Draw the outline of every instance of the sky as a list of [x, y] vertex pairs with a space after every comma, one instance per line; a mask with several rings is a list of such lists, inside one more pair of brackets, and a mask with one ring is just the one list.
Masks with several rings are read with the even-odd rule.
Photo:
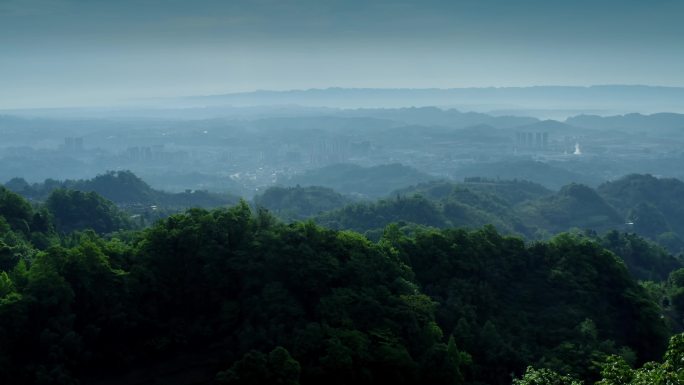
[[684, 22], [684, 0], [229, 0], [0, 0], [0, 109], [105, 105], [163, 97], [217, 94], [265, 89], [275, 90], [341, 87], [417, 88], [491, 87], [551, 85], [640, 84], [684, 87]]

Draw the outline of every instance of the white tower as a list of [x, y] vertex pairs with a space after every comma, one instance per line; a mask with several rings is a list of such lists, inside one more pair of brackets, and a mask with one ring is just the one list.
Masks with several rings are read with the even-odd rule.
[[580, 155], [582, 154], [579, 143], [577, 141], [575, 145], [575, 150], [573, 154], [576, 155]]

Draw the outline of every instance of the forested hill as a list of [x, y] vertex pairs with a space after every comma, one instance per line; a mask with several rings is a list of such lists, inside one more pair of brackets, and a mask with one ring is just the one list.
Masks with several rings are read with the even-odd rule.
[[457, 184], [445, 181], [435, 181], [397, 190], [388, 197], [374, 202], [356, 202], [316, 216], [315, 220], [328, 227], [339, 229], [350, 229], [361, 232], [378, 231], [391, 222], [399, 222], [438, 227], [461, 226], [478, 227], [488, 224], [493, 224], [502, 231], [530, 236], [534, 233], [532, 229], [524, 225], [516, 218], [515, 206], [522, 202], [552, 195], [553, 192], [539, 185], [524, 181], [499, 181], [480, 178], [470, 178], [467, 183]]
[[353, 203], [316, 216], [314, 220], [323, 225], [337, 229], [352, 229], [376, 238], [383, 227], [392, 222], [400, 222], [406, 224], [439, 227], [464, 226], [474, 228], [487, 224], [493, 224], [502, 232], [521, 235], [530, 239], [546, 239], [556, 233], [576, 229], [604, 232], [612, 229], [637, 233], [661, 244], [676, 255], [684, 251], [684, 213], [677, 202], [684, 201], [684, 183], [675, 179], [659, 179], [649, 175], [630, 175], [616, 181], [603, 184], [597, 190], [580, 184], [565, 185], [556, 193], [537, 184], [518, 180], [506, 181], [483, 178], [466, 178], [464, 183], [441, 181], [431, 182], [401, 189], [378, 201]]
[[21, 178], [14, 178], [4, 185], [11, 190], [31, 200], [45, 201], [54, 190], [59, 189], [79, 190], [85, 192], [95, 192], [119, 205], [125, 206], [138, 205], [157, 205], [169, 209], [183, 209], [193, 207], [199, 207], [212, 208], [237, 203], [238, 197], [227, 194], [216, 194], [203, 191], [190, 191], [182, 193], [170, 193], [153, 189], [145, 182], [130, 171], [111, 171], [98, 175], [92, 179], [59, 181], [48, 179], [41, 183], [30, 184]]
[[670, 332], [653, 293], [634, 282], [618, 257], [590, 238], [565, 234], [548, 241], [526, 245], [521, 238], [502, 236], [492, 226], [473, 231], [458, 229], [424, 229], [407, 235], [396, 226], [388, 227], [378, 242], [372, 242], [355, 232], [327, 230], [312, 223], [282, 224], [263, 210], [254, 215], [247, 204], [211, 211], [196, 209], [172, 216], [137, 234], [102, 238], [92, 232], [76, 233], [44, 245], [32, 244], [33, 234], [52, 234], [49, 216], [42, 222], [23, 199], [5, 189], [0, 205], [2, 262], [0, 276], [0, 383], [21, 385], [39, 383], [62, 384], [89, 383], [256, 384], [271, 383], [294, 384], [508, 384], [531, 364], [590, 381], [600, 378], [601, 363], [617, 358], [636, 364], [661, 357]]
[[[491, 179], [480, 177], [470, 177], [464, 179], [463, 186], [472, 191], [488, 193], [494, 195], [510, 204], [515, 204], [552, 195], [554, 192], [539, 184], [531, 182], [527, 180], [517, 179], [509, 180]], [[416, 194], [420, 194], [433, 199], [439, 199], [446, 198], [454, 189], [454, 183], [443, 181], [436, 181], [409, 187], [395, 191], [394, 194], [405, 195]]]
[[593, 176], [579, 173], [568, 170], [557, 165], [530, 160], [506, 160], [494, 162], [479, 162], [458, 168], [453, 171], [452, 177], [460, 180], [471, 177], [481, 177], [491, 179], [499, 179], [500, 176], [506, 176], [506, 179], [510, 179], [525, 180], [541, 184], [548, 188], [558, 190], [570, 182], [574, 182], [591, 186], [597, 186], [604, 180]]
[[269, 188], [259, 195], [255, 196], [253, 200], [255, 205], [267, 209], [285, 221], [305, 219], [323, 212], [333, 210], [344, 206], [353, 202], [354, 200], [348, 196], [343, 195], [329, 188], [317, 186], [302, 187], [298, 185], [294, 187], [283, 187], [275, 186]]
[[598, 188], [598, 192], [613, 206], [632, 223], [636, 231], [645, 235], [656, 238], [664, 242], [673, 242], [678, 240], [672, 238], [684, 238], [684, 192], [684, 182], [673, 178], [657, 178], [650, 175], [643, 175], [633, 174], [612, 182], [605, 183]]
[[616, 228], [620, 229], [625, 225], [625, 219], [614, 208], [607, 204], [603, 198], [594, 190], [584, 185], [572, 184], [563, 187], [559, 192], [551, 196], [522, 203], [517, 209], [523, 217], [523, 222], [533, 224], [540, 229], [553, 233], [564, 231], [574, 227], [602, 231]]

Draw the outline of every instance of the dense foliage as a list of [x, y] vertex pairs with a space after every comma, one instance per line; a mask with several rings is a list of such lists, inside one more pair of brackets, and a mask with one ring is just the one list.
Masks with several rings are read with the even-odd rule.
[[342, 195], [329, 188], [315, 186], [305, 187], [298, 186], [294, 187], [273, 187], [269, 188], [261, 194], [254, 198], [255, 205], [265, 208], [276, 215], [280, 218], [287, 221], [294, 220], [302, 220], [321, 213], [342, 207], [352, 202], [350, 198]]
[[78, 230], [92, 229], [98, 233], [109, 233], [121, 230], [129, 229], [133, 226], [128, 215], [119, 210], [113, 203], [94, 192], [85, 193], [77, 190], [68, 190], [60, 189], [52, 192], [46, 202], [46, 206], [53, 216], [57, 230], [64, 233], [69, 233]]
[[[619, 356], [610, 356], [600, 363], [601, 371], [601, 378], [594, 384], [601, 385], [672, 385], [684, 383], [684, 333], [672, 337], [662, 363], [656, 362], [649, 362], [637, 369], [633, 369]], [[569, 376], [563, 375], [551, 370], [529, 367], [523, 377], [513, 381], [513, 385], [581, 385], [585, 382]]]
[[[214, 211], [195, 209], [169, 217], [144, 231], [102, 239], [93, 232], [71, 233], [56, 241], [50, 214], [44, 227], [36, 226], [35, 209], [10, 191], [2, 190], [3, 237], [17, 240], [0, 248], [0, 383], [76, 384], [106, 380], [124, 384], [160, 382], [242, 384], [269, 383], [300, 384], [349, 384], [404, 383], [408, 384], [509, 383], [511, 373], [522, 375], [529, 364], [589, 380], [599, 379], [600, 361], [616, 354], [632, 364], [661, 357], [668, 331], [651, 293], [634, 282], [621, 261], [588, 236], [561, 235], [546, 243], [527, 245], [519, 238], [503, 236], [492, 227], [476, 230], [410, 228], [409, 234], [394, 224], [374, 243], [354, 232], [326, 230], [312, 223], [281, 224], [263, 210], [254, 214], [246, 203]], [[40, 247], [32, 243], [33, 232], [54, 240]], [[81, 197], [87, 193], [59, 191]]]
[[401, 236], [390, 228], [388, 235], [399, 254], [412, 268], [425, 293], [442, 305], [437, 308], [437, 321], [444, 331], [455, 336], [457, 344], [473, 356], [473, 376], [488, 383], [501, 383], [508, 373], [517, 371], [526, 363], [533, 363], [589, 378], [597, 374], [593, 361], [610, 354], [619, 354], [640, 361], [658, 358], [667, 332], [657, 305], [647, 300], [645, 291], [632, 280], [624, 266], [614, 255], [587, 238], [563, 234], [547, 242], [526, 247], [520, 239], [500, 236], [491, 226], [478, 231], [453, 230], [420, 232], [412, 237]]
[[634, 277], [642, 280], [655, 281], [665, 281], [670, 273], [680, 268], [684, 267], [684, 261], [681, 255], [674, 256], [661, 246], [639, 236], [633, 233], [623, 233], [613, 230], [599, 237], [594, 234], [594, 237], [602, 246], [620, 256], [627, 266]]
[[3, 272], [3, 297], [0, 307], [0, 361], [4, 383], [72, 383], [77, 378], [92, 378], [109, 369], [162, 363], [172, 355], [184, 353], [212, 357], [203, 363], [222, 373], [218, 378], [229, 383], [244, 383], [240, 378], [258, 375], [248, 366], [268, 352], [267, 364], [274, 366], [272, 377], [293, 373], [280, 366], [301, 367], [301, 383], [453, 382], [458, 379], [462, 355], [452, 342], [450, 346], [434, 320], [434, 302], [418, 290], [409, 268], [387, 252], [383, 245], [375, 245], [356, 234], [326, 230], [312, 224], [278, 225], [267, 214], [253, 217], [246, 203], [232, 209], [211, 212], [196, 210], [172, 217], [147, 230], [129, 245], [85, 234], [70, 247], [53, 246], [31, 261], [23, 260]]
[[[340, 209], [321, 214], [316, 218], [316, 222], [333, 229], [347, 229], [367, 233], [371, 230], [380, 230], [390, 223], [401, 221], [435, 227], [444, 227], [448, 225], [447, 219], [436, 204], [418, 195], [414, 195], [406, 198], [398, 196], [394, 199], [383, 199], [376, 202], [366, 202], [351, 204]], [[377, 231], [375, 238], [379, 235]]]

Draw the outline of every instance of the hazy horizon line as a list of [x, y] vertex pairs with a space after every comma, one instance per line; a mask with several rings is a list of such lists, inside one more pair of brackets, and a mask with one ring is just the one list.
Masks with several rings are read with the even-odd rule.
[[[452, 90], [475, 89], [513, 89], [536, 88], [580, 88], [615, 87], [632, 87], [636, 88], [640, 87], [649, 88], [684, 88], [684, 85], [665, 85], [636, 83], [632, 84], [626, 83], [598, 83], [600, 84], [578, 85], [548, 84], [538, 85], [504, 86], [474, 86], [452, 87], [403, 87], [399, 86], [395, 87], [353, 87], [337, 86], [298, 88], [262, 88], [240, 91], [230, 91], [222, 93], [216, 93], [196, 95], [186, 95], [190, 97], [195, 96], [207, 96], [220, 95], [265, 92], [280, 92], [303, 91], [337, 90], [337, 89], [352, 90]], [[175, 98], [173, 96], [168, 98]]]
[[[77, 103], [70, 105], [41, 105], [21, 107], [13, 107], [7, 108], [0, 106], [0, 111], [59, 110], [77, 109], [142, 108], [153, 108], [153, 106], [143, 104], [153, 102], [166, 102], [175, 100], [208, 98], [266, 93], [279, 94], [336, 91], [442, 91], [475, 90], [514, 90], [537, 89], [586, 89], [615, 88], [684, 90], [684, 86], [674, 85], [663, 85], [636, 83], [632, 84], [624, 83], [602, 83], [585, 85], [563, 85], [555, 84], [508, 86], [475, 86], [453, 87], [355, 87], [336, 86], [299, 88], [259, 88], [248, 90], [240, 90], [210, 93], [204, 93], [163, 96], [152, 96], [119, 98], [109, 101], [103, 101], [97, 104]], [[267, 103], [250, 105], [250, 107], [260, 107], [289, 106], [308, 107], [300, 103], [295, 102], [291, 103]], [[330, 108], [338, 108], [335, 106], [326, 106]], [[237, 105], [231, 107], [246, 107]]]

